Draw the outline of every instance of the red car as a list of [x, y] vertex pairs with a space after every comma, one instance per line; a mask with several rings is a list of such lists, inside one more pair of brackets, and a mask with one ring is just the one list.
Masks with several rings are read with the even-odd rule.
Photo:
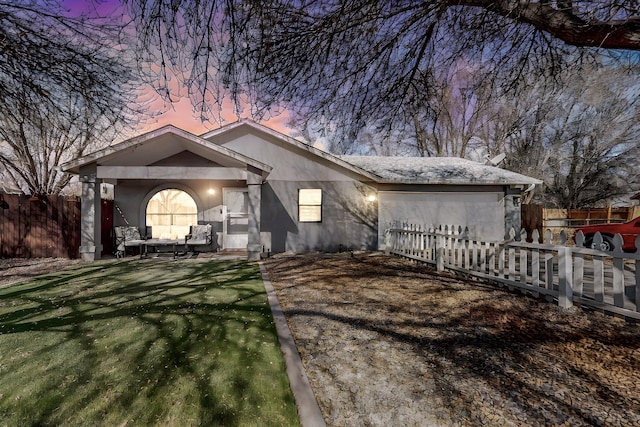
[[[626, 251], [636, 251], [635, 241], [640, 232], [640, 216], [628, 222], [612, 224], [601, 224], [582, 226], [576, 229], [582, 231], [585, 237], [585, 247], [607, 251], [611, 251], [615, 249], [613, 238], [616, 234], [620, 234], [623, 240], [622, 249]], [[596, 232], [600, 232], [602, 236], [602, 243], [598, 249], [593, 242], [593, 238]]]

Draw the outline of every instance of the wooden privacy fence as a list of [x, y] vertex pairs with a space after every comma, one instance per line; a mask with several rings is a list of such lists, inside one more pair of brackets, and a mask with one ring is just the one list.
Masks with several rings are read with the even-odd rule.
[[[415, 260], [434, 264], [439, 271], [448, 270], [459, 272], [531, 293], [535, 296], [544, 295], [557, 301], [560, 307], [568, 308], [575, 304], [622, 315], [634, 319], [640, 319], [640, 305], [637, 300], [640, 295], [640, 253], [624, 253], [620, 248], [610, 253], [583, 247], [584, 237], [581, 232], [576, 235], [576, 246], [567, 246], [566, 234], [560, 233], [561, 246], [552, 244], [552, 232], [546, 231], [543, 243], [527, 243], [521, 234], [517, 236], [513, 229], [510, 234], [512, 240], [499, 242], [484, 242], [470, 239], [468, 228], [457, 226], [422, 227], [409, 225], [401, 228], [393, 228], [386, 231], [386, 251]], [[534, 229], [533, 242], [540, 242], [539, 233]], [[622, 238], [618, 234], [616, 247], [621, 248]], [[598, 233], [593, 240], [597, 245], [602, 238]], [[636, 239], [636, 246], [640, 246], [640, 239]]]
[[597, 208], [573, 209], [556, 209], [546, 208], [541, 205], [529, 204], [523, 204], [521, 207], [522, 228], [526, 229], [530, 238], [533, 230], [537, 228], [540, 234], [545, 230], [550, 229], [559, 231], [568, 228], [570, 229], [585, 225], [608, 223], [620, 223], [625, 222], [640, 216], [640, 206]]
[[0, 193], [0, 256], [4, 258], [23, 257], [21, 258], [52, 257], [77, 258], [80, 241], [80, 200], [74, 197], [52, 196], [30, 197], [31, 196], [4, 194]]

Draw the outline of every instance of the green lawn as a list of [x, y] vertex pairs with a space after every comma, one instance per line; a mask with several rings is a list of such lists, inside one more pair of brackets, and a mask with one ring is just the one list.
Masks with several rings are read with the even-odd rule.
[[97, 262], [0, 289], [0, 425], [16, 426], [39, 425], [97, 425], [118, 426], [147, 425], [180, 426], [198, 425], [279, 426], [299, 425], [295, 403], [289, 385], [270, 310], [258, 267], [244, 262], [136, 260], [116, 262]]

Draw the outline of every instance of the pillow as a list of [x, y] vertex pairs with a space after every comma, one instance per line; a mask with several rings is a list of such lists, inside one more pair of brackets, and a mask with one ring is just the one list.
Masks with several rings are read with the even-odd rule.
[[138, 228], [134, 226], [128, 226], [124, 228], [124, 240], [126, 241], [137, 240], [141, 240], [141, 236]]
[[191, 240], [201, 240], [208, 241], [211, 236], [211, 224], [204, 225], [198, 225], [192, 226], [191, 233]]

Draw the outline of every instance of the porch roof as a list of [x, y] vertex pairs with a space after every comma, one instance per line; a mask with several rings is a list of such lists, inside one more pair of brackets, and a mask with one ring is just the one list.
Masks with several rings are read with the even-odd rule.
[[161, 128], [127, 140], [63, 164], [60, 169], [67, 172], [79, 174], [81, 167], [95, 163], [100, 167], [127, 168], [132, 169], [150, 167], [163, 160], [187, 151], [224, 168], [233, 168], [246, 170], [249, 168], [259, 171], [264, 180], [273, 169], [268, 165], [222, 146], [218, 145], [171, 125], [167, 125]]

